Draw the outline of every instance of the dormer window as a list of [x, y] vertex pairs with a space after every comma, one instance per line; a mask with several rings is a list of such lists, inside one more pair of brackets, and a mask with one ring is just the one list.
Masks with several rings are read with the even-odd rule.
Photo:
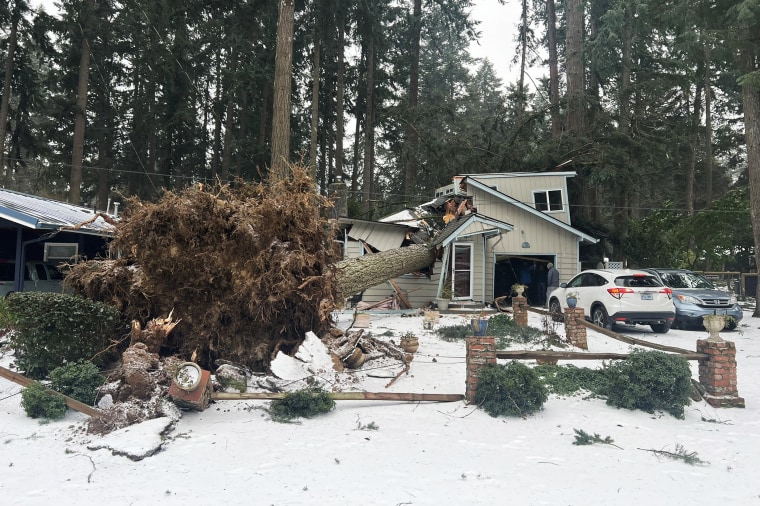
[[562, 190], [540, 190], [533, 192], [533, 197], [535, 209], [541, 211], [563, 211]]

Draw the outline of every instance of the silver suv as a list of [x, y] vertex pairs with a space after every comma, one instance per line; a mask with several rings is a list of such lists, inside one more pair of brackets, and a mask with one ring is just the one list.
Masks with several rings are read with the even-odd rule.
[[552, 313], [560, 314], [568, 307], [567, 296], [573, 293], [577, 298], [577, 307], [583, 308], [585, 317], [600, 327], [612, 329], [616, 323], [637, 324], [649, 325], [654, 332], [664, 333], [669, 330], [675, 317], [675, 309], [672, 297], [672, 290], [664, 285], [654, 274], [640, 270], [622, 269], [594, 269], [583, 271], [574, 277], [567, 283], [563, 283], [549, 295], [549, 308]]
[[674, 328], [703, 328], [702, 316], [716, 314], [728, 316], [726, 329], [731, 330], [737, 327], [743, 316], [742, 310], [734, 294], [718, 289], [706, 278], [689, 270], [682, 269], [648, 268], [643, 270], [651, 273], [659, 278], [664, 284], [672, 289], [676, 312]]
[[[38, 261], [28, 261], [24, 273], [24, 291], [59, 292], [63, 292], [63, 274], [55, 265]], [[0, 296], [4, 296], [14, 291], [15, 267], [15, 260], [0, 259]]]

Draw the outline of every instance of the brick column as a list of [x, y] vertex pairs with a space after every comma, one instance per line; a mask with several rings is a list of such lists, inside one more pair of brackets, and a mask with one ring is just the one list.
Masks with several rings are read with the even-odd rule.
[[495, 337], [491, 336], [466, 336], [466, 389], [465, 396], [468, 403], [474, 401], [478, 383], [478, 376], [481, 368], [497, 363], [495, 343]]
[[705, 339], [697, 341], [697, 352], [708, 354], [710, 358], [699, 362], [699, 381], [706, 389], [705, 399], [712, 407], [745, 407], [745, 400], [738, 396], [736, 352], [735, 343], [728, 341], [714, 341]]
[[584, 320], [584, 309], [575, 307], [577, 308], [566, 308], [564, 311], [565, 331], [567, 337], [574, 346], [586, 350], [588, 349], [587, 338], [587, 333], [586, 326], [577, 320]]
[[528, 320], [527, 301], [526, 297], [522, 296], [516, 296], [512, 298], [513, 318], [517, 325], [524, 327], [528, 325]]

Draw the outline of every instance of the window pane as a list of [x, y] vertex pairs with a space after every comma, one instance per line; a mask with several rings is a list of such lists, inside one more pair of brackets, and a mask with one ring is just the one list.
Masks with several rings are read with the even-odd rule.
[[534, 196], [535, 208], [540, 211], [544, 211], [548, 210], [548, 205], [546, 192], [534, 192]]
[[563, 209], [562, 200], [562, 194], [561, 190], [554, 190], [549, 192], [549, 209], [553, 211], [560, 211]]

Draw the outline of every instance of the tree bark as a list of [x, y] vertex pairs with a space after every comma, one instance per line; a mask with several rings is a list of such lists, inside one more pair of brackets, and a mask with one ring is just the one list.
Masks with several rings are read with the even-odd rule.
[[[84, 143], [86, 120], [87, 99], [89, 76], [90, 42], [89, 44], [87, 30], [83, 35], [79, 68], [79, 76], [76, 105], [75, 108], [75, 121], [71, 163], [69, 197], [69, 202], [74, 205], [79, 205], [81, 200], [82, 167], [83, 161]], [[94, 8], [94, 0], [90, 2], [90, 8]]]
[[422, 270], [434, 264], [436, 257], [436, 252], [434, 248], [424, 245], [412, 245], [410, 246], [345, 260], [335, 264], [334, 274], [342, 295], [346, 297], [359, 293], [371, 287], [401, 275]]
[[[750, 213], [751, 217], [755, 252], [760, 251], [760, 88], [753, 86], [749, 79], [742, 82], [742, 93], [745, 128], [745, 139], [747, 150], [747, 169], [750, 187]], [[755, 58], [750, 49], [745, 49], [746, 54], [744, 55], [745, 63], [745, 74], [754, 70], [754, 64]], [[753, 316], [760, 317], [760, 304], [756, 304]], [[756, 300], [760, 301], [760, 283], [757, 283]]]
[[404, 199], [410, 199], [416, 190], [417, 168], [417, 148], [419, 141], [417, 133], [417, 111], [419, 91], [419, 69], [422, 7], [421, 0], [414, 0], [412, 25], [411, 56], [409, 87], [409, 101], [408, 122], [406, 126], [406, 142], [404, 148]]
[[584, 72], [583, 45], [583, 0], [567, 0], [567, 25], [566, 48], [567, 54], [566, 58], [567, 76], [567, 130], [577, 136], [583, 135], [585, 130]]
[[[17, 0], [12, 15], [10, 35], [5, 66], [5, 73], [2, 94], [2, 102], [0, 105], [0, 178], [2, 178], [5, 168], [5, 156], [4, 156], [6, 129], [9, 111], [9, 101], [13, 71], [13, 65], [17, 40], [17, 32], [20, 19], [21, 1]], [[5, 180], [9, 182], [11, 179], [9, 170]]]
[[373, 168], [374, 152], [374, 62], [375, 45], [373, 40], [370, 36], [367, 46], [366, 85], [365, 126], [363, 180], [363, 196], [362, 209], [365, 213], [365, 217], [369, 219], [369, 213], [371, 210], [371, 199], [373, 187], [373, 180], [374, 172]]
[[339, 9], [338, 20], [337, 66], [336, 87], [336, 130], [335, 149], [336, 153], [335, 160], [335, 164], [336, 176], [342, 180], [344, 176], [343, 171], [343, 148], [344, 126], [344, 78], [345, 68], [344, 55], [345, 33], [345, 17], [343, 9]]
[[313, 56], [312, 81], [312, 97], [311, 112], [310, 141], [309, 162], [308, 167], [311, 178], [316, 181], [317, 154], [319, 113], [320, 72], [320, 63], [321, 54], [320, 49], [321, 43], [319, 31], [315, 23], [313, 38], [314, 47]]
[[287, 175], [289, 169], [290, 135], [292, 60], [294, 20], [294, 0], [280, 0], [279, 5], [275, 65], [273, 118], [272, 122], [271, 171], [283, 177]]
[[555, 4], [553, 0], [547, 0], [547, 35], [549, 59], [549, 72], [550, 76], [549, 80], [551, 127], [551, 137], [557, 139], [561, 134], [562, 128], [559, 101], [559, 82], [558, 59]]

